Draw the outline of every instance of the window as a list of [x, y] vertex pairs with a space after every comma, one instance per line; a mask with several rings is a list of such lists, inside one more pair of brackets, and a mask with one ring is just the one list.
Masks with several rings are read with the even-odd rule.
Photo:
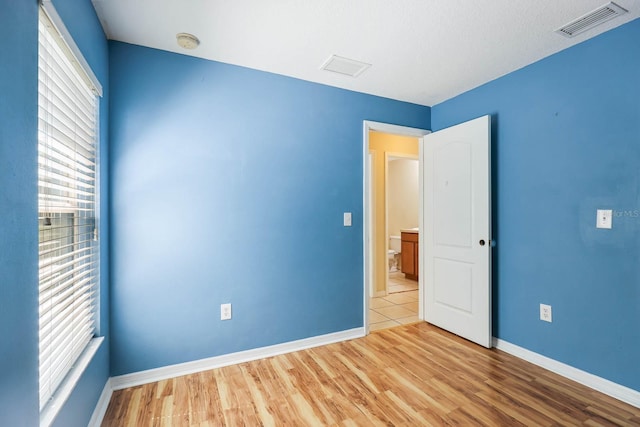
[[99, 286], [99, 249], [96, 216], [98, 197], [97, 177], [98, 165], [98, 93], [100, 88], [92, 83], [96, 78], [80, 64], [87, 64], [74, 51], [77, 47], [68, 45], [60, 34], [59, 17], [50, 17], [51, 12], [41, 9], [39, 25], [38, 126], [39, 262], [39, 354], [40, 410], [45, 407], [94, 336], [96, 327], [96, 311]]

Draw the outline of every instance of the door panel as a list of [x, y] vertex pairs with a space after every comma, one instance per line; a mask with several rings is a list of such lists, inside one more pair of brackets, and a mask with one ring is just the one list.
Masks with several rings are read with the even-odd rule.
[[423, 231], [421, 237], [424, 269], [425, 301], [425, 320], [486, 347], [491, 347], [491, 271], [490, 154], [490, 117], [486, 116], [427, 135], [423, 139]]
[[469, 203], [472, 191], [471, 174], [471, 145], [467, 142], [452, 142], [452, 143], [444, 145], [433, 151], [433, 158], [435, 170], [434, 175], [435, 181], [433, 187], [434, 205], [433, 203], [435, 225], [434, 230], [434, 237], [438, 245], [470, 248], [471, 244], [472, 218], [471, 207]]
[[445, 305], [450, 308], [458, 310], [468, 314], [472, 314], [472, 265], [468, 263], [464, 263], [440, 258], [434, 258], [434, 297], [437, 304]]

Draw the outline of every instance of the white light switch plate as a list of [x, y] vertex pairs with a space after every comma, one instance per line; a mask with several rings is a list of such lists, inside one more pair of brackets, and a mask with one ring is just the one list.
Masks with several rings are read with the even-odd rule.
[[352, 226], [352, 216], [351, 212], [345, 212], [344, 214], [344, 218], [343, 220], [344, 226]]
[[596, 224], [597, 228], [610, 229], [612, 228], [612, 210], [608, 210], [598, 209], [597, 212], [597, 219]]
[[225, 303], [227, 304], [221, 304], [220, 308], [221, 310], [221, 320], [230, 320], [232, 317], [231, 304], [229, 303]]

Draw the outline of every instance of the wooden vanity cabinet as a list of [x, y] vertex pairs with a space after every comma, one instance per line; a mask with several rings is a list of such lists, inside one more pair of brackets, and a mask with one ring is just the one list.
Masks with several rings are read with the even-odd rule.
[[401, 232], [401, 270], [407, 279], [418, 280], [419, 272], [419, 251], [418, 247], [419, 233], [409, 233]]

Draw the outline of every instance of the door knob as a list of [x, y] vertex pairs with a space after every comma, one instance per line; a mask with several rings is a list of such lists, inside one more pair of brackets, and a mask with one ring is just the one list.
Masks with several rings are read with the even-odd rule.
[[484, 246], [485, 244], [485, 240], [483, 239], [482, 238], [479, 242], [480, 246]]

